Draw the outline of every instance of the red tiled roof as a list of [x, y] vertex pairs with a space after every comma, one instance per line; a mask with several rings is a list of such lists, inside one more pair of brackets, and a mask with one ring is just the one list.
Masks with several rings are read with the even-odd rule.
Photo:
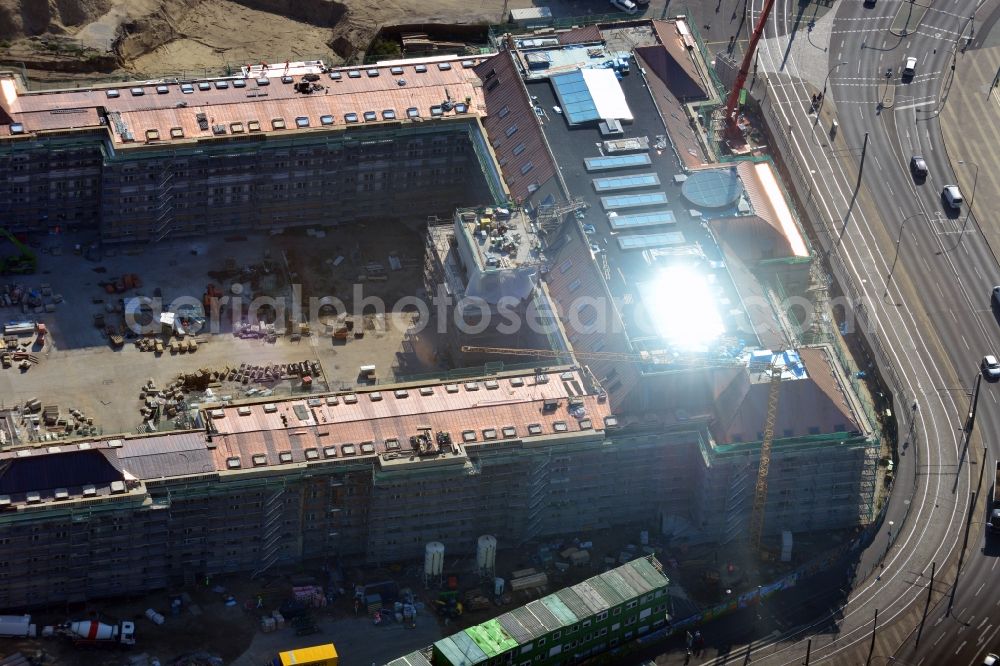
[[[258, 86], [254, 79], [246, 79], [246, 88], [235, 88], [229, 79], [227, 88], [202, 90], [196, 84], [193, 93], [183, 94], [178, 83], [122, 84], [116, 97], [108, 97], [108, 88], [32, 93], [17, 96], [10, 104], [10, 114], [15, 122], [23, 122], [26, 131], [100, 125], [97, 109], [105, 109], [110, 113], [118, 113], [138, 143], [146, 140], [146, 130], [157, 129], [160, 141], [170, 141], [170, 128], [183, 127], [185, 138], [213, 136], [212, 124], [226, 125], [228, 134], [230, 123], [259, 119], [262, 131], [271, 131], [271, 119], [282, 117], [289, 129], [295, 129], [295, 117], [310, 117], [310, 128], [320, 127], [320, 115], [333, 114], [335, 126], [345, 126], [344, 113], [353, 112], [360, 116], [366, 111], [376, 111], [382, 121], [382, 110], [393, 109], [398, 120], [405, 120], [406, 108], [417, 107], [423, 119], [430, 117], [430, 107], [448, 100], [458, 103], [469, 101], [468, 113], [475, 116], [485, 113], [480, 82], [473, 68], [463, 66], [461, 57], [449, 61], [450, 69], [442, 70], [437, 62], [427, 63], [425, 72], [417, 72], [413, 64], [340, 69], [341, 79], [333, 80], [324, 74], [317, 83], [324, 89], [308, 94], [295, 92], [293, 85], [281, 83], [279, 78], [271, 78], [268, 86]], [[195, 118], [199, 112], [209, 117], [209, 128], [201, 131]], [[360, 78], [349, 78], [348, 71], [354, 69], [361, 72]], [[157, 86], [166, 86], [167, 93], [157, 93]], [[112, 122], [115, 141], [122, 141]], [[132, 95], [132, 88], [142, 89], [142, 95]], [[377, 71], [378, 76], [368, 76], [368, 70]], [[398, 66], [402, 73], [391, 73]]]
[[636, 48], [635, 55], [643, 64], [647, 70], [655, 73], [646, 77], [651, 95], [666, 126], [668, 135], [684, 165], [689, 169], [700, 167], [707, 163], [699, 140], [691, 126], [684, 106], [664, 80], [656, 73], [649, 59], [655, 60], [654, 56], [663, 56], [664, 50], [658, 46]]
[[[825, 350], [813, 348], [801, 348], [798, 352], [808, 374], [807, 379], [783, 380], [779, 387], [780, 393], [775, 438], [796, 437], [845, 431], [861, 430]], [[716, 406], [718, 421], [712, 428], [716, 440], [723, 443], [759, 441], [764, 427], [770, 388], [768, 380], [751, 383], [749, 373], [741, 372], [719, 399]]]
[[597, 25], [591, 25], [587, 26], [575, 28], [557, 34], [558, 41], [561, 45], [603, 42], [603, 37]]
[[664, 79], [678, 97], [695, 97], [699, 95], [701, 99], [707, 98], [707, 92], [704, 87], [701, 75], [693, 57], [684, 44], [678, 33], [675, 21], [652, 20], [653, 29], [658, 39], [669, 56], [668, 72], [669, 76]]
[[482, 93], [485, 98], [486, 115], [482, 121], [512, 196], [523, 201], [555, 175], [556, 167], [546, 144], [539, 122], [510, 51], [503, 51], [474, 68], [482, 81]]
[[[555, 255], [546, 278], [547, 287], [572, 348], [578, 352], [613, 352], [632, 353], [624, 323], [607, 290], [604, 279], [592, 257], [588, 244], [570, 235]], [[614, 410], [618, 411], [640, 379], [640, 372], [635, 364], [627, 362], [584, 359], [580, 361], [588, 366], [609, 396]], [[589, 330], [590, 316], [594, 316], [595, 330]], [[586, 312], [592, 305], [595, 313]], [[578, 233], [573, 229], [570, 234]]]
[[[343, 394], [331, 405], [323, 395], [313, 400], [296, 400], [274, 403], [273, 409], [262, 404], [225, 407], [222, 418], [210, 418], [211, 425], [220, 433], [213, 436], [214, 448], [211, 452], [217, 470], [227, 470], [227, 458], [238, 456], [242, 470], [253, 467], [253, 455], [264, 455], [268, 466], [307, 462], [305, 449], [316, 448], [324, 459], [323, 449], [337, 445], [336, 458], [346, 457], [342, 445], [353, 444], [353, 456], [379, 455], [388, 451], [386, 440], [397, 440], [402, 450], [409, 452], [409, 438], [424, 428], [449, 432], [456, 445], [485, 443], [484, 429], [494, 429], [503, 440], [502, 427], [514, 427], [518, 438], [558, 434], [564, 423], [566, 433], [578, 433], [585, 430], [604, 431], [604, 418], [611, 414], [609, 404], [584, 393], [584, 383], [579, 373], [572, 370], [564, 381], [563, 373], [551, 372], [547, 383], [536, 383], [533, 375], [523, 377], [523, 385], [517, 386], [508, 378], [498, 378], [495, 388], [488, 388], [485, 381], [469, 381], [477, 387], [470, 391], [464, 382], [455, 384], [457, 392], [449, 392], [445, 385], [434, 385], [432, 395], [422, 395], [417, 387], [406, 389], [406, 395], [397, 397], [393, 389], [377, 392], [380, 399], [372, 401], [373, 391], [355, 394], [356, 402], [345, 402]], [[568, 413], [568, 398], [580, 399], [590, 423], [589, 428]], [[560, 406], [552, 413], [541, 409], [546, 400], [560, 400]], [[279, 456], [282, 451], [291, 453], [291, 461], [282, 461]], [[465, 431], [475, 432], [475, 440], [464, 440]], [[527, 429], [537, 423], [542, 429], [536, 434]], [[361, 443], [372, 443], [371, 451], [361, 450]]]

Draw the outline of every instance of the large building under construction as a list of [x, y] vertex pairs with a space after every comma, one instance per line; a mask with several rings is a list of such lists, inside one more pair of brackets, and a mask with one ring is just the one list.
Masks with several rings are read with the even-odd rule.
[[[763, 536], [853, 527], [873, 520], [880, 438], [832, 341], [812, 329], [795, 333], [779, 300], [785, 289], [805, 289], [812, 278], [810, 252], [769, 161], [716, 165], [695, 132], [692, 105], [715, 94], [684, 21], [642, 21], [503, 40], [497, 54], [328, 70], [317, 62], [205, 81], [176, 81], [47, 93], [23, 93], [12, 78], [0, 79], [0, 201], [10, 230], [30, 234], [61, 227], [98, 228], [107, 242], [140, 242], [227, 229], [275, 230], [301, 224], [330, 226], [388, 213], [434, 215], [449, 221], [430, 232], [426, 250], [426, 285], [482, 298], [489, 310], [509, 296], [519, 314], [534, 311], [551, 327], [530, 337], [454, 337], [468, 366], [507, 353], [539, 357], [516, 371], [489, 367], [431, 381], [277, 401], [203, 407], [201, 430], [8, 449], [0, 453], [0, 609], [151, 590], [202, 574], [260, 571], [313, 558], [346, 557], [377, 564], [419, 558], [428, 542], [441, 541], [450, 552], [473, 552], [480, 534], [496, 535], [500, 549], [547, 537], [627, 525], [657, 525], [668, 538], [729, 543], [746, 539], [764, 431], [773, 432]], [[774, 396], [779, 405], [772, 423], [764, 417]]]

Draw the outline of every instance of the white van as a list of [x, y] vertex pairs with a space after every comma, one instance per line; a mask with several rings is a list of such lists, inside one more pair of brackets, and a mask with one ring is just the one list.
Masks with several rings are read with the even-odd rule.
[[946, 185], [943, 189], [941, 194], [942, 198], [951, 209], [961, 209], [963, 202], [963, 197], [957, 185]]

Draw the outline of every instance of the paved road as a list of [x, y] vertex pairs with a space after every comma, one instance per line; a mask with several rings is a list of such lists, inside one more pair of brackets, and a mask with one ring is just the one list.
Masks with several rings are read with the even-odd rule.
[[[857, 2], [839, 2], [835, 12], [813, 18], [797, 1], [778, 2], [760, 50], [759, 66], [769, 87], [764, 101], [788, 130], [784, 139], [792, 171], [804, 175], [800, 189], [826, 228], [822, 243], [839, 258], [857, 286], [864, 312], [897, 371], [906, 399], [897, 401], [897, 414], [914, 398], [919, 405], [906, 441], [913, 444], [904, 460], [882, 533], [862, 560], [861, 569], [884, 556], [884, 568], [852, 590], [846, 600], [818, 618], [792, 630], [778, 625], [773, 636], [751, 633], [750, 656], [754, 663], [783, 664], [802, 663], [808, 648], [812, 662], [855, 663], [885, 663], [919, 623], [933, 562], [937, 564], [934, 599], [937, 603], [955, 579], [967, 509], [982, 466], [981, 438], [996, 442], [1000, 416], [995, 391], [984, 389], [977, 426], [968, 450], [963, 448], [962, 425], [980, 356], [1000, 348], [1000, 335], [988, 307], [989, 290], [1000, 271], [975, 216], [945, 214], [939, 195], [942, 184], [956, 182], [951, 163], [941, 136], [939, 108], [947, 102], [953, 77], [951, 63], [969, 55], [958, 50], [971, 30], [975, 0], [960, 0], [923, 7], [923, 16], [901, 36], [889, 31], [903, 3], [881, 0], [872, 8]], [[993, 562], [978, 550], [981, 517], [977, 512], [954, 608], [979, 623], [996, 599], [989, 593]], [[993, 640], [986, 630], [989, 620], [976, 631], [984, 639], [964, 642], [941, 621], [942, 640], [914, 655], [896, 655], [902, 663], [972, 663]], [[919, 184], [909, 176], [907, 161], [914, 152], [924, 153], [932, 175]], [[743, 661], [748, 651], [727, 637], [724, 654], [708, 653], [716, 664]], [[828, 97], [819, 120], [808, 113], [812, 95], [823, 87], [829, 75]], [[899, 69], [907, 53], [918, 57], [917, 75], [909, 82], [899, 80]], [[826, 130], [834, 118], [841, 124], [838, 136], [831, 140]], [[764, 2], [749, 0], [749, 10], [754, 21]], [[870, 648], [876, 608], [880, 612], [874, 647]], [[912, 493], [904, 481], [907, 472], [917, 475]], [[895, 534], [889, 535], [888, 520], [895, 521]], [[986, 455], [992, 462], [1000, 448]]]

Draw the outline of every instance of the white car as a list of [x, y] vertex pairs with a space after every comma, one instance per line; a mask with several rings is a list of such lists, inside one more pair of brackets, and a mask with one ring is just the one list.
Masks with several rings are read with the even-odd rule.
[[638, 7], [633, 0], [610, 0], [611, 6], [627, 14], [632, 15], [638, 13]]
[[917, 57], [906, 57], [904, 65], [902, 72], [902, 78], [912, 78], [915, 74], [915, 70], [917, 63]]
[[986, 656], [983, 662], [983, 666], [997, 666], [998, 662], [1000, 662], [1000, 658], [997, 654], [990, 653], [986, 655]]

